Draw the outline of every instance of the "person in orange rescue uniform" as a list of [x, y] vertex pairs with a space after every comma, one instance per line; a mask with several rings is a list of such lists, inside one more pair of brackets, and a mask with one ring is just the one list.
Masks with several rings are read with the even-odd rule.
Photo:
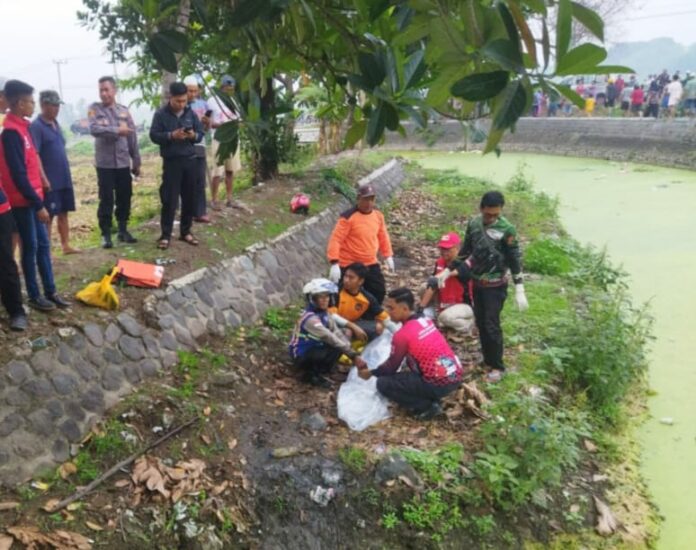
[[368, 270], [363, 287], [381, 304], [386, 293], [386, 285], [377, 255], [378, 251], [382, 255], [389, 270], [394, 272], [393, 252], [383, 214], [375, 208], [375, 191], [372, 185], [362, 185], [358, 190], [356, 206], [342, 213], [330, 237], [327, 252], [328, 259], [331, 264], [329, 279], [335, 283], [341, 281], [346, 267], [350, 264], [358, 262], [365, 264]]

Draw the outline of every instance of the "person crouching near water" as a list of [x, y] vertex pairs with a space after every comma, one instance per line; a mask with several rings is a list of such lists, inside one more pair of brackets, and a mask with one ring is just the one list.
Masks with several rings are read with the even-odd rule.
[[[360, 377], [366, 380], [373, 376], [378, 377], [376, 387], [380, 393], [408, 410], [419, 419], [428, 420], [442, 413], [441, 399], [455, 390], [460, 386], [463, 372], [462, 365], [442, 334], [431, 319], [417, 314], [415, 310], [415, 296], [408, 288], [397, 288], [388, 293], [385, 308], [394, 323], [403, 323], [402, 327], [393, 335], [391, 353], [388, 359], [374, 370], [370, 371], [362, 359], [358, 358], [354, 361], [359, 370]], [[406, 369], [398, 370], [405, 361]]]
[[344, 327], [348, 337], [352, 340], [367, 342], [372, 340], [381, 335], [386, 325], [391, 326], [389, 316], [382, 306], [372, 294], [363, 287], [364, 283], [369, 271], [363, 263], [357, 262], [346, 266], [336, 304], [330, 310], [339, 326]]
[[440, 326], [463, 332], [469, 332], [474, 326], [474, 313], [470, 305], [473, 292], [473, 285], [470, 279], [461, 279], [447, 267], [457, 259], [461, 238], [456, 232], [450, 232], [442, 236], [437, 245], [441, 255], [436, 262], [433, 274], [427, 281], [427, 287], [421, 298], [420, 305], [425, 316], [437, 320]]
[[333, 297], [338, 291], [337, 285], [327, 279], [319, 278], [311, 281], [304, 286], [303, 291], [306, 298], [307, 304], [296, 324], [289, 347], [289, 352], [295, 366], [303, 372], [303, 381], [316, 386], [328, 388], [332, 386], [324, 376], [329, 373], [336, 365], [341, 355], [344, 354], [354, 361], [359, 360], [357, 352], [352, 349], [350, 342], [336, 322], [329, 310]]

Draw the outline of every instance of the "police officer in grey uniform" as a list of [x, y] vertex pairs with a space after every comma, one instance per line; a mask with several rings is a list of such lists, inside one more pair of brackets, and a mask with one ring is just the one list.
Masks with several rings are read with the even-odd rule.
[[111, 229], [115, 202], [115, 214], [118, 224], [118, 241], [126, 243], [134, 243], [138, 241], [126, 230], [131, 208], [132, 184], [132, 175], [139, 176], [141, 164], [135, 125], [127, 107], [115, 103], [116, 85], [114, 77], [106, 76], [99, 79], [99, 95], [102, 102], [96, 102], [91, 105], [88, 112], [90, 132], [95, 138], [95, 161], [98, 179], [99, 195], [98, 220], [102, 236], [102, 248], [112, 248]]

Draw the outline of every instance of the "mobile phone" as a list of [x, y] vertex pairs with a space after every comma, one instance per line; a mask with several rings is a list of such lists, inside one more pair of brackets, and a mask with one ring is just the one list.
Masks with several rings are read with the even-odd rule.
[[185, 126], [183, 129], [184, 131], [188, 133], [193, 131], [193, 127], [189, 126]]
[[205, 117], [210, 118], [212, 115], [213, 111], [211, 110], [207, 110], [205, 113]]

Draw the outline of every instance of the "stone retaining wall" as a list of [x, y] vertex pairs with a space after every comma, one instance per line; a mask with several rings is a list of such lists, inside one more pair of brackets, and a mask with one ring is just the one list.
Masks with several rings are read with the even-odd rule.
[[[123, 311], [104, 325], [89, 323], [77, 329], [63, 327], [57, 334], [44, 338], [45, 348], [13, 359], [0, 368], [0, 485], [16, 485], [38, 471], [54, 467], [74, 454], [75, 446], [107, 410], [142, 381], [177, 363], [177, 350], [195, 348], [197, 339], [207, 335], [223, 335], [228, 328], [257, 321], [269, 307], [282, 307], [297, 299], [305, 280], [327, 274], [325, 251], [328, 237], [341, 210], [349, 206], [346, 200], [299, 224], [272, 240], [247, 248], [244, 254], [192, 273], [171, 283], [166, 290], [154, 291], [145, 301], [143, 322]], [[373, 184], [383, 201], [404, 181], [403, 165], [394, 159], [362, 180]]]
[[[690, 118], [668, 119], [638, 118], [574, 118], [547, 117], [541, 118], [523, 118], [518, 121], [515, 132], [506, 134], [501, 145], [502, 151], [519, 151], [635, 162], [696, 169], [696, 120]], [[454, 120], [432, 125], [426, 133], [414, 131], [414, 127], [409, 127], [407, 137], [403, 138], [395, 133], [390, 133], [385, 148], [407, 150], [442, 150], [481, 149], [483, 144], [472, 143], [463, 130], [461, 124]], [[481, 128], [486, 129], [488, 124], [482, 121]]]

